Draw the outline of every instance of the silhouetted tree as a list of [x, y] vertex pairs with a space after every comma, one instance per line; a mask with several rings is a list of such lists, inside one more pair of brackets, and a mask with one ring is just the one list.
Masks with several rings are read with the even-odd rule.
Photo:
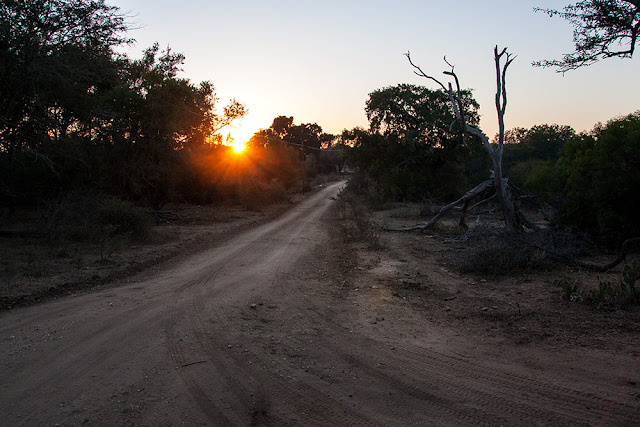
[[[462, 144], [459, 136], [460, 130], [456, 123], [455, 116], [449, 105], [448, 95], [443, 90], [431, 90], [425, 87], [406, 84], [379, 89], [369, 94], [365, 109], [370, 124], [368, 132], [358, 128], [342, 133], [341, 140], [354, 146], [352, 162], [370, 183], [368, 190], [370, 196], [375, 199], [415, 200], [419, 201], [427, 197], [446, 198], [459, 195], [459, 191], [466, 185], [463, 164], [471, 151], [477, 146], [478, 139], [470, 139], [469, 144]], [[462, 91], [463, 100], [470, 121], [476, 125], [479, 120], [477, 103], [472, 97], [470, 91]]]
[[[405, 229], [407, 230], [428, 228], [436, 222], [448, 211], [458, 204], [463, 204], [463, 216], [470, 200], [491, 188], [495, 190], [496, 196], [502, 208], [507, 232], [518, 231], [522, 229], [521, 221], [526, 221], [518, 212], [511, 194], [507, 179], [503, 177], [502, 160], [504, 148], [504, 137], [505, 133], [504, 118], [507, 103], [506, 80], [506, 72], [509, 66], [515, 58], [505, 49], [499, 51], [497, 45], [494, 49], [494, 59], [496, 70], [496, 77], [497, 85], [495, 103], [497, 111], [499, 132], [496, 145], [492, 145], [486, 135], [479, 129], [469, 122], [464, 106], [464, 99], [458, 78], [454, 71], [454, 67], [448, 63], [450, 70], [443, 72], [454, 80], [456, 86], [455, 91], [451, 82], [446, 86], [440, 81], [432, 76], [427, 74], [418, 66], [413, 63], [408, 51], [406, 55], [416, 74], [435, 82], [448, 94], [450, 104], [455, 114], [456, 120], [463, 131], [480, 138], [492, 162], [493, 167], [492, 174], [492, 179], [485, 181], [466, 193], [463, 197], [443, 207], [436, 216], [432, 218], [429, 222]], [[505, 63], [501, 64], [502, 57], [506, 59]]]
[[104, 1], [76, 0], [14, 0], [2, 2], [0, 6], [0, 125], [0, 150], [15, 154], [24, 148], [35, 150], [42, 144], [61, 138], [68, 132], [89, 121], [94, 113], [92, 103], [117, 77], [112, 59], [113, 48], [127, 41], [123, 34], [127, 28], [123, 17], [116, 7], [106, 5]]
[[196, 84], [177, 76], [185, 57], [168, 49], [161, 53], [157, 44], [146, 50], [141, 60], [132, 60], [113, 51], [116, 47], [129, 41], [124, 35], [127, 26], [118, 8], [106, 5], [103, 0], [13, 0], [0, 2], [0, 202], [13, 204], [17, 201], [34, 202], [72, 188], [89, 188], [158, 206], [170, 198], [176, 187], [189, 188], [180, 184], [192, 171], [189, 163], [194, 154], [221, 140], [216, 131], [247, 112], [244, 106], [234, 100], [220, 112], [216, 112], [217, 99], [211, 82]]
[[[405, 143], [414, 143], [445, 148], [453, 148], [461, 142], [457, 126], [453, 126], [456, 120], [450, 108], [448, 95], [442, 90], [433, 91], [425, 87], [407, 84], [401, 84], [396, 86], [383, 88], [370, 93], [365, 110], [370, 123], [370, 131], [389, 135], [394, 134]], [[473, 125], [477, 125], [479, 121], [478, 111], [479, 106], [473, 98], [470, 90], [462, 90], [461, 94], [468, 121]]]
[[640, 33], [640, 0], [588, 0], [564, 7], [563, 11], [551, 9], [534, 8], [551, 16], [559, 16], [569, 21], [574, 27], [573, 40], [575, 44], [575, 52], [564, 55], [562, 60], [546, 60], [534, 62], [533, 66], [552, 67], [557, 67], [559, 72], [564, 72], [593, 64], [601, 59], [614, 57], [629, 58], [633, 56], [636, 46], [640, 41], [638, 37]]

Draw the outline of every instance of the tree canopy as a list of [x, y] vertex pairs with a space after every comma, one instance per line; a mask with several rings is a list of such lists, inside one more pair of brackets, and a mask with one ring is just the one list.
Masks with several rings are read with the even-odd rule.
[[[351, 161], [364, 177], [362, 190], [367, 192], [376, 200], [420, 200], [426, 197], [447, 198], [457, 196], [469, 180], [475, 180], [473, 168], [467, 168], [472, 153], [480, 148], [479, 141], [470, 137], [465, 145], [461, 143], [460, 132], [455, 123], [455, 117], [449, 106], [449, 97], [443, 90], [432, 90], [418, 85], [400, 84], [395, 86], [381, 88], [370, 93], [365, 109], [369, 122], [369, 130], [357, 128], [342, 133], [340, 140], [346, 145], [354, 146], [350, 153]], [[479, 106], [472, 96], [471, 91], [465, 90], [463, 100], [470, 122], [476, 123], [480, 120], [477, 111]]]
[[623, 117], [611, 120], [604, 125], [597, 125], [592, 132], [578, 135], [565, 145], [560, 153], [556, 168], [560, 179], [564, 187], [563, 191], [566, 201], [561, 208], [561, 220], [569, 224], [592, 232], [613, 246], [620, 243], [626, 238], [635, 237], [640, 234], [640, 220], [638, 214], [640, 207], [640, 159], [637, 154], [640, 150], [640, 111]]
[[0, 200], [10, 203], [33, 203], [43, 198], [54, 197], [60, 192], [83, 187], [158, 206], [170, 199], [178, 187], [196, 188], [185, 183], [194, 177], [191, 165], [195, 153], [222, 141], [217, 131], [246, 113], [245, 107], [234, 99], [218, 113], [214, 85], [207, 81], [195, 84], [179, 76], [185, 56], [168, 48], [161, 51], [157, 44], [144, 51], [142, 58], [135, 60], [115, 53], [115, 48], [130, 41], [125, 35], [128, 28], [118, 8], [106, 5], [103, 0], [11, 0], [0, 4]]
[[[405, 143], [416, 143], [449, 148], [461, 142], [456, 126], [455, 118], [450, 108], [448, 95], [443, 90], [432, 90], [422, 86], [407, 84], [400, 84], [379, 89], [369, 94], [365, 109], [370, 125], [370, 131], [388, 136], [394, 135]], [[464, 105], [469, 117], [469, 121], [476, 125], [479, 121], [478, 109], [480, 105], [472, 98], [471, 90], [463, 91]]]
[[638, 37], [640, 33], [640, 0], [586, 0], [565, 7], [562, 11], [536, 8], [534, 10], [546, 13], [550, 16], [559, 16], [570, 22], [574, 27], [573, 39], [575, 46], [575, 51], [564, 55], [561, 60], [546, 60], [534, 62], [534, 66], [551, 67], [556, 67], [559, 72], [564, 72], [593, 64], [601, 59], [614, 57], [629, 58], [633, 56], [636, 46], [640, 41]]
[[304, 123], [297, 125], [293, 125], [294, 117], [278, 116], [273, 121], [271, 126], [256, 133], [248, 143], [253, 146], [267, 146], [275, 144], [287, 144], [293, 146], [297, 146], [303, 149], [305, 154], [311, 154], [316, 155], [322, 146], [330, 144], [335, 137], [322, 131], [322, 127], [315, 123]]

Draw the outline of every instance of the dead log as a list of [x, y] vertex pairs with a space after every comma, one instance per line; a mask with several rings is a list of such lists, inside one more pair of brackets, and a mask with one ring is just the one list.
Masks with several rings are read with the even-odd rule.
[[621, 252], [617, 258], [611, 262], [607, 264], [599, 266], [594, 264], [581, 262], [577, 260], [574, 260], [574, 265], [592, 272], [605, 272], [610, 270], [618, 265], [625, 260], [628, 253], [628, 245], [635, 243], [640, 243], [640, 237], [636, 237], [625, 240], [622, 245]]
[[625, 261], [629, 250], [629, 245], [636, 243], [640, 243], [640, 237], [626, 239], [622, 244], [621, 253], [612, 261], [603, 265], [599, 265], [580, 261], [572, 257], [566, 256], [536, 245], [531, 245], [531, 247], [537, 249], [566, 264], [570, 266], [580, 268], [592, 272], [606, 272], [618, 266], [621, 262]]
[[488, 189], [494, 186], [494, 180], [490, 179], [483, 182], [468, 192], [463, 196], [457, 200], [447, 205], [442, 207], [436, 215], [432, 219], [425, 223], [421, 223], [410, 227], [388, 228], [384, 229], [388, 231], [405, 231], [424, 230], [429, 228], [435, 224], [439, 220], [450, 210], [461, 203], [465, 203], [474, 198]]

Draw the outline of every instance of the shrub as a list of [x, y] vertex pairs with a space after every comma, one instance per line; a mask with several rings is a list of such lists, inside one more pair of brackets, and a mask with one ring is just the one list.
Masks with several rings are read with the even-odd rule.
[[542, 229], [535, 232], [523, 234], [512, 234], [485, 227], [478, 226], [468, 231], [464, 237], [465, 241], [465, 246], [451, 252], [451, 264], [462, 272], [490, 275], [504, 275], [527, 271], [545, 271], [554, 268], [556, 258], [570, 259], [582, 254], [591, 247], [591, 243], [584, 236], [576, 235], [566, 228]]
[[97, 208], [98, 212], [98, 221], [103, 230], [110, 230], [110, 235], [128, 235], [137, 240], [145, 239], [149, 236], [151, 228], [150, 216], [148, 210], [137, 206], [127, 201], [112, 197], [107, 197], [101, 201]]
[[114, 197], [94, 194], [86, 194], [73, 192], [49, 204], [48, 208], [41, 219], [41, 227], [45, 229], [50, 239], [59, 239], [83, 242], [102, 242], [105, 238], [118, 235], [127, 236], [140, 240], [149, 236], [151, 229], [151, 216], [148, 210], [138, 207], [131, 203]]
[[586, 299], [593, 307], [600, 309], [609, 309], [626, 308], [638, 305], [638, 291], [636, 287], [636, 283], [640, 278], [640, 264], [635, 260], [630, 264], [625, 265], [622, 276], [617, 283], [612, 283], [608, 281], [600, 282], [597, 289], [593, 289], [587, 294]]
[[344, 238], [348, 241], [365, 242], [370, 249], [379, 249], [383, 246], [380, 239], [380, 232], [379, 228], [373, 221], [373, 216], [363, 196], [354, 192], [348, 185], [347, 188], [340, 192], [338, 197], [342, 222], [341, 223]]
[[241, 205], [250, 210], [258, 211], [274, 203], [286, 201], [289, 197], [287, 192], [284, 187], [279, 181], [273, 180], [267, 183], [258, 180], [250, 179], [246, 179], [239, 187], [237, 193], [238, 198]]
[[560, 212], [559, 219], [564, 223], [591, 232], [600, 237], [601, 241], [611, 247], [615, 247], [624, 240], [640, 234], [640, 199], [638, 195], [640, 191], [640, 158], [637, 154], [640, 150], [640, 111], [622, 118], [612, 120], [603, 126], [599, 125], [589, 134], [582, 134], [566, 144], [562, 150], [557, 165], [558, 175], [564, 187], [564, 194], [566, 201]]

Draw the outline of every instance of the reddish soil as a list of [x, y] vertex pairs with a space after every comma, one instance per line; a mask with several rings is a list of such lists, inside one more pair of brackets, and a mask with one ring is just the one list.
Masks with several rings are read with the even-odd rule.
[[[496, 278], [471, 277], [455, 273], [446, 262], [451, 245], [419, 234], [382, 233], [380, 249], [370, 249], [367, 242], [344, 242], [334, 198], [342, 184], [335, 184], [309, 196], [275, 220], [236, 230], [193, 255], [181, 257], [90, 292], [0, 312], [0, 408], [3, 425], [327, 425], [637, 425], [640, 415], [640, 359], [637, 311], [599, 312], [581, 303], [565, 302], [554, 280], [564, 275], [577, 275], [585, 283], [597, 279], [569, 271]], [[410, 223], [416, 218], [380, 212], [379, 219]]]

